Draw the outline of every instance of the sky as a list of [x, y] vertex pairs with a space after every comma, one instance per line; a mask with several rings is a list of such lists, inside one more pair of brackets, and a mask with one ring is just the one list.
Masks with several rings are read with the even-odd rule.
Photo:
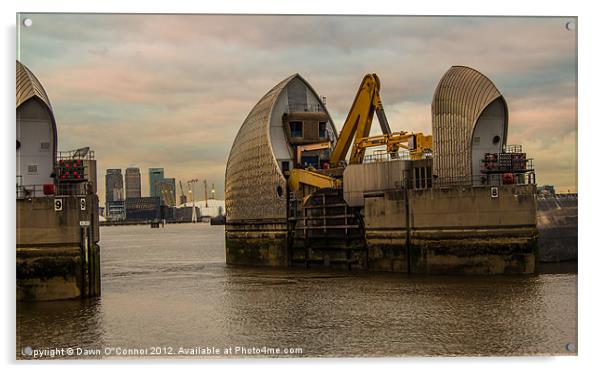
[[[478, 70], [490, 78], [506, 99], [509, 112], [508, 144], [521, 144], [529, 157], [534, 158], [538, 184], [554, 184], [557, 191], [577, 192], [577, 31], [567, 29], [568, 18], [505, 17], [292, 16], [53, 14], [22, 14], [20, 19], [29, 18], [34, 22], [30, 28], [19, 25], [17, 58], [34, 72], [44, 86], [52, 104], [58, 127], [59, 150], [70, 150], [89, 145], [96, 153], [100, 204], [105, 205], [104, 176], [108, 168], [140, 167], [142, 176], [142, 195], [149, 195], [148, 167], [164, 167], [166, 176], [181, 180], [200, 179], [215, 184], [216, 198], [223, 199], [225, 166], [234, 137], [249, 112], [264, 94], [284, 78], [299, 72], [326, 100], [326, 105], [338, 129], [342, 126], [359, 84], [366, 73], [377, 73], [381, 81], [381, 97], [392, 130], [431, 133], [431, 100], [438, 82], [451, 65], [466, 65]], [[194, 194], [201, 195], [201, 181]]]

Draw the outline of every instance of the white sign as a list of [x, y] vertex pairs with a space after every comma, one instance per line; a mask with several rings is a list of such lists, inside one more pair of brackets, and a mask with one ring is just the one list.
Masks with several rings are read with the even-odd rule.
[[80, 209], [81, 211], [85, 211], [86, 209], [86, 199], [84, 198], [80, 198]]
[[54, 210], [57, 211], [62, 211], [63, 207], [63, 203], [62, 199], [58, 198], [55, 198], [54, 201]]
[[498, 187], [491, 187], [491, 198], [498, 198], [499, 194]]
[[80, 222], [80, 226], [85, 227], [90, 226], [90, 221], [80, 221], [79, 224]]

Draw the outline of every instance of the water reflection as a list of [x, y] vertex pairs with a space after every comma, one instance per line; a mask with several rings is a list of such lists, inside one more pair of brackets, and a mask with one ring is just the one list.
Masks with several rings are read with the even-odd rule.
[[566, 343], [576, 342], [576, 274], [547, 274], [536, 276], [473, 276], [469, 277], [333, 272], [225, 266], [223, 228], [189, 224], [150, 230], [147, 226], [102, 228], [103, 296], [97, 300], [32, 303], [19, 303], [17, 309], [17, 347], [94, 347], [118, 346], [133, 347], [163, 346], [206, 347], [302, 347], [304, 356], [484, 355], [531, 354], [567, 354]]

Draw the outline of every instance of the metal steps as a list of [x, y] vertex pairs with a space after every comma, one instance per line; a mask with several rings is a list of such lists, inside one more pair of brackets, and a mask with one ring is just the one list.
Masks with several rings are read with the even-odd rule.
[[366, 256], [366, 251], [363, 224], [358, 210], [347, 205], [343, 198], [342, 189], [328, 188], [315, 192], [304, 203], [288, 207], [292, 210], [289, 219], [292, 240], [291, 245], [291, 265], [297, 265], [327, 267], [336, 267], [351, 268], [355, 266], [362, 266], [362, 258]]

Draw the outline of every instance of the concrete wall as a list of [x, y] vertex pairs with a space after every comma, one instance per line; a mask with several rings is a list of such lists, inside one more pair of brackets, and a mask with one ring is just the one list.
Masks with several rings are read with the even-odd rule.
[[408, 190], [409, 225], [406, 218], [406, 200], [402, 191], [388, 192], [365, 199], [364, 220], [368, 250], [368, 268], [375, 270], [429, 273], [458, 273], [481, 274], [514, 273], [532, 273], [536, 271], [538, 250], [537, 245], [536, 215], [534, 194], [535, 185], [499, 187], [499, 198], [491, 198], [490, 188], [467, 188], [431, 189], [423, 191]]
[[574, 261], [578, 260], [578, 204], [577, 195], [568, 195], [556, 194], [558, 195], [547, 197], [539, 197], [537, 200], [537, 225], [539, 234], [540, 252], [540, 262], [549, 262]]
[[226, 222], [226, 264], [284, 267], [288, 266], [290, 261], [289, 244], [288, 240], [289, 236], [286, 220], [278, 220], [270, 221], [265, 220], [261, 221], [247, 221], [243, 223], [236, 223]]
[[[62, 211], [54, 211], [55, 197], [42, 197], [17, 200], [16, 261], [17, 283], [17, 300], [21, 301], [69, 299], [100, 294], [100, 261], [98, 212], [98, 199], [96, 195], [72, 196], [59, 197], [62, 201]], [[89, 221], [91, 226], [83, 228], [80, 225], [80, 221]], [[84, 210], [81, 209], [80, 198], [85, 199]]]
[[411, 161], [407, 160], [391, 160], [393, 161], [358, 164], [351, 164], [346, 167], [344, 171], [344, 197], [347, 204], [352, 207], [360, 206], [364, 206], [364, 194], [377, 191], [399, 189], [404, 178], [405, 171], [411, 167]]
[[[74, 244], [80, 244], [80, 221], [90, 221], [93, 229], [93, 242], [99, 242], [98, 215], [98, 198], [94, 195], [87, 196], [42, 197], [26, 199], [20, 199], [16, 201], [16, 213], [17, 223], [16, 240], [17, 246], [28, 246]], [[60, 198], [63, 203], [63, 211], [54, 211], [54, 204], [55, 198]], [[80, 209], [80, 198], [86, 199], [85, 210]]]

